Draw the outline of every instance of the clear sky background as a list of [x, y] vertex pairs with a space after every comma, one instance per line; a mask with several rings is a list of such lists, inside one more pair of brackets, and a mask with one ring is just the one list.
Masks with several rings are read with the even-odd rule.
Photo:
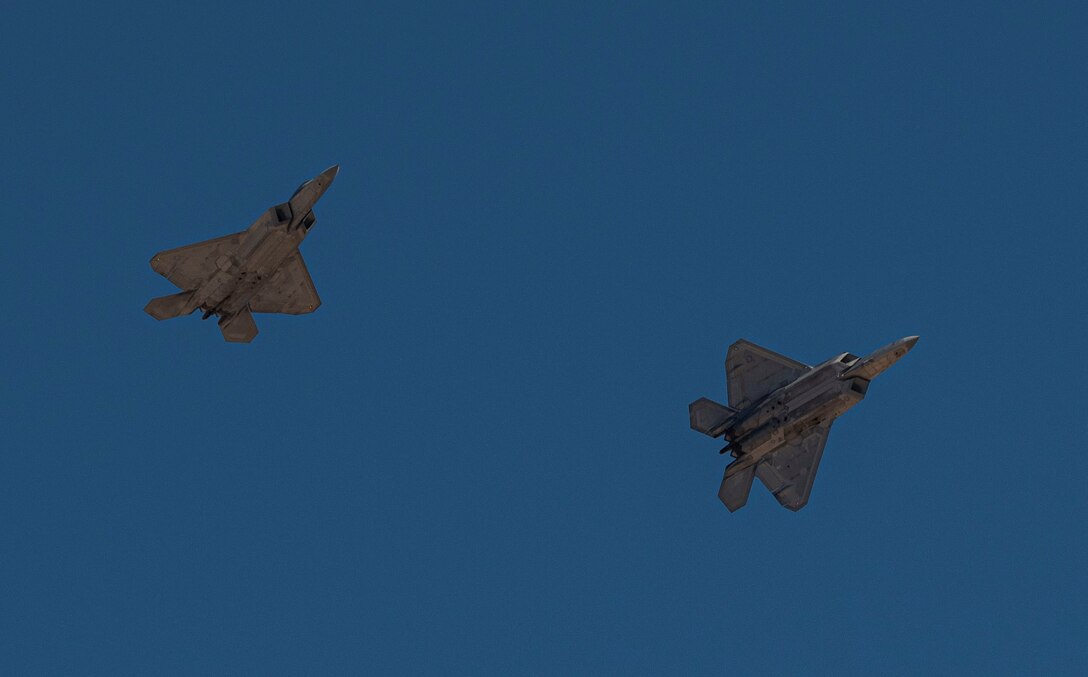
[[[0, 476], [0, 672], [6, 675], [693, 674], [1085, 674], [1088, 663], [1085, 226], [1088, 215], [1088, 12], [1077, 5], [926, 3], [879, 9], [866, 2], [821, 7], [797, 3], [285, 3], [21, 3], [5, 6], [0, 54], [0, 165], [4, 216]], [[717, 443], [688, 429], [687, 403], [701, 396], [725, 400], [725, 348], [742, 336], [810, 364], [847, 350], [862, 354], [910, 333], [923, 339], [833, 429], [808, 508], [786, 512], [757, 483], [747, 508], [730, 515], [715, 497], [725, 463]], [[153, 252], [238, 231], [332, 163], [343, 167], [302, 250], [325, 305], [309, 317], [257, 316], [261, 332], [252, 345], [231, 345], [197, 316], [157, 323], [141, 311], [148, 298], [175, 291], [147, 265]]]

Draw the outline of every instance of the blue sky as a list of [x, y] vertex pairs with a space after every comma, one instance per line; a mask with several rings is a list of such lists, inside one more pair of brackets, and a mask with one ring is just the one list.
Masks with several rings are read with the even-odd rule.
[[[0, 672], [7, 674], [1085, 674], [1087, 582], [1085, 246], [1088, 79], [1084, 8], [1044, 4], [801, 5], [797, 3], [297, 4], [115, 4], [109, 9], [64, 2], [8, 6], [0, 49], [0, 167], [7, 227], [0, 268], [7, 295], [0, 441]], [[742, 336], [811, 364], [847, 350], [862, 354], [909, 333], [923, 338], [833, 430], [808, 507], [790, 514], [757, 486], [746, 508], [730, 515], [715, 497], [724, 464], [716, 443], [688, 429], [686, 404], [702, 395], [725, 400], [724, 350]], [[251, 345], [231, 345], [195, 316], [157, 324], [140, 309], [173, 288], [147, 266], [153, 252], [241, 230], [306, 179], [335, 162], [343, 167], [302, 250], [325, 305], [308, 317], [257, 316], [261, 333]]]

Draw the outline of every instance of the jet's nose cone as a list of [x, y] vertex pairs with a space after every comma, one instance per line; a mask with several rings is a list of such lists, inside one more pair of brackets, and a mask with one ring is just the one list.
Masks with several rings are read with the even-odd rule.
[[322, 174], [330, 183], [336, 177], [339, 171], [340, 167], [338, 164], [334, 165], [323, 172]]
[[908, 351], [912, 349], [919, 339], [919, 336], [909, 336], [900, 340], [906, 347]]

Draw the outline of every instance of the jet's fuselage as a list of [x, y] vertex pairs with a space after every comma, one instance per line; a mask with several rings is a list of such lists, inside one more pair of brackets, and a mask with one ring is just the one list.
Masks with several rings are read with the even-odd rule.
[[842, 373], [859, 359], [849, 354], [844, 354], [815, 367], [793, 382], [772, 392], [747, 410], [740, 413], [737, 422], [725, 431], [725, 437], [729, 442], [735, 456], [752, 456], [754, 461], [796, 436], [803, 435], [809, 428], [830, 422], [863, 399], [868, 387], [868, 381], [860, 378], [841, 378]]
[[918, 336], [909, 336], [881, 348], [864, 358], [844, 353], [810, 369], [794, 381], [772, 392], [738, 414], [723, 433], [729, 444], [726, 448], [736, 457], [746, 459], [744, 465], [753, 464], [785, 443], [804, 436], [814, 427], [829, 424], [864, 398], [871, 380], [884, 371], [909, 351], [918, 340]]
[[724, 436], [728, 443], [719, 453], [731, 452], [735, 459], [727, 467], [717, 496], [732, 512], [746, 504], [752, 483], [757, 476], [781, 505], [791, 510], [798, 510], [806, 505], [832, 422], [865, 397], [871, 381], [907, 353], [918, 340], [918, 336], [908, 336], [881, 348], [863, 359], [845, 352], [813, 368], [742, 339], [730, 345], [725, 365], [729, 395], [729, 407], [704, 397], [689, 404], [689, 419], [692, 429], [714, 438]]
[[313, 312], [322, 303], [298, 248], [316, 221], [313, 211], [314, 206], [335, 179], [340, 166], [334, 165], [298, 187], [288, 200], [265, 211], [244, 231], [156, 253], [151, 260], [151, 267], [183, 291], [179, 293], [152, 299], [143, 309], [158, 321], [187, 315], [198, 309], [203, 310], [203, 320], [216, 315], [225, 340], [230, 342], [249, 343], [259, 333], [253, 313], [278, 313], [295, 315]]
[[298, 248], [316, 221], [312, 208], [331, 184], [338, 171], [338, 166], [334, 166], [316, 177], [302, 184], [288, 202], [270, 208], [249, 227], [236, 254], [221, 256], [216, 262], [216, 271], [196, 292], [194, 301], [207, 315], [214, 314], [230, 317], [245, 309], [260, 289]]
[[261, 287], [299, 246], [306, 234], [306, 228], [288, 228], [288, 224], [272, 224], [269, 217], [274, 219], [276, 208], [272, 208], [247, 230], [237, 255], [222, 255], [216, 262], [217, 270], [196, 292], [197, 305], [207, 311], [227, 315], [231, 315], [245, 308]]

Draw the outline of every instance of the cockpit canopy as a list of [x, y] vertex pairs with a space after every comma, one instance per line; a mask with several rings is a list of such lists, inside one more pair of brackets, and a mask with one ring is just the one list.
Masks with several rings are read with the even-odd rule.
[[292, 195], [291, 197], [292, 199], [306, 186], [314, 180], [310, 179], [301, 184]]

